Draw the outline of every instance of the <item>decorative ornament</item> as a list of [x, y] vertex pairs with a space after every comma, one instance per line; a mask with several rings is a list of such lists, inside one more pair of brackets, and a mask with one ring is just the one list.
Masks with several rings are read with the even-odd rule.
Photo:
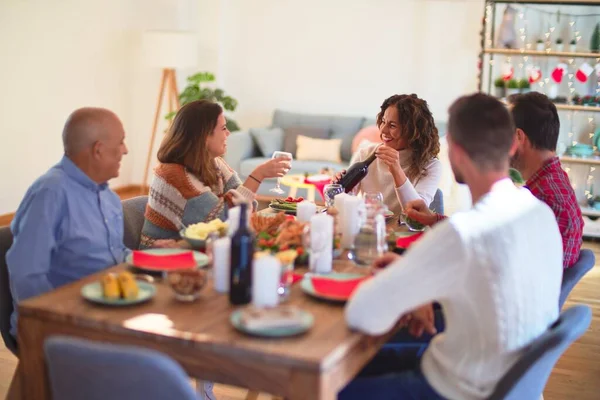
[[561, 63], [556, 66], [556, 68], [552, 71], [551, 75], [552, 79], [557, 83], [561, 83], [564, 76], [566, 75], [568, 67], [565, 63]]
[[542, 73], [540, 68], [536, 66], [534, 67], [529, 67], [527, 68], [528, 78], [530, 84], [536, 83], [538, 81], [542, 78]]
[[502, 20], [500, 25], [498, 34], [496, 42], [496, 46], [500, 48], [504, 48], [513, 49], [517, 48], [517, 35], [515, 27], [515, 23], [516, 9], [510, 6], [507, 6], [504, 12]]
[[504, 63], [501, 67], [501, 75], [503, 80], [508, 81], [514, 76], [514, 69], [511, 63]]
[[594, 68], [589, 64], [587, 62], [582, 64], [576, 72], [575, 76], [577, 80], [583, 83], [587, 82], [589, 76], [594, 72]]

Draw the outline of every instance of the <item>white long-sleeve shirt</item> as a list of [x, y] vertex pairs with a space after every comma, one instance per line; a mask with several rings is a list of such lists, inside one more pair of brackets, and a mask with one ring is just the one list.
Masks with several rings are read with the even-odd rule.
[[490, 192], [478, 201], [471, 210], [458, 213], [435, 226], [401, 258], [369, 281], [360, 286], [347, 305], [346, 318], [350, 327], [374, 335], [382, 334], [391, 329], [400, 316], [422, 305], [438, 300], [442, 304], [446, 323], [445, 331], [434, 337], [422, 359], [422, 370], [428, 381], [437, 392], [450, 399], [483, 399], [490, 395], [498, 381], [519, 356], [523, 348], [544, 332], [558, 317], [558, 301], [562, 276], [562, 242], [554, 215], [548, 206], [534, 197], [528, 190], [516, 188], [508, 178], [496, 183]]
[[[393, 177], [386, 164], [379, 159], [375, 159], [369, 167], [367, 176], [362, 180], [355, 190], [366, 192], [380, 192], [383, 194], [384, 202], [390, 210], [396, 214], [400, 214], [404, 206], [410, 201], [418, 199], [423, 199], [428, 206], [432, 201], [439, 184], [442, 173], [441, 162], [437, 159], [431, 159], [425, 168], [426, 174], [419, 179], [416, 183], [412, 184], [408, 178], [401, 187], [396, 187]], [[376, 143], [362, 148], [353, 155], [350, 164], [357, 162], [364, 161], [375, 149], [380, 143]], [[401, 168], [406, 172], [411, 164], [411, 150], [400, 150], [399, 155]]]

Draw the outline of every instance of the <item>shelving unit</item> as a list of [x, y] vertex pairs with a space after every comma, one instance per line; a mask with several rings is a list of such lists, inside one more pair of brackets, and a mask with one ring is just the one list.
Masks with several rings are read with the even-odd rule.
[[582, 58], [596, 58], [600, 59], [600, 53], [576, 52], [567, 52], [563, 51], [561, 52], [549, 50], [542, 50], [544, 51], [525, 49], [511, 49], [491, 48], [487, 48], [482, 51], [487, 54], [493, 54], [515, 56], [534, 56], [557, 57]]
[[[551, 48], [543, 50], [532, 49], [537, 45], [533, 43], [527, 43], [522, 39], [522, 48], [515, 49], [499, 48], [492, 45], [496, 39], [496, 5], [503, 4], [540, 6], [545, 5], [568, 6], [598, 6], [598, 11], [600, 15], [600, 0], [590, 0], [586, 1], [576, 0], [485, 0], [484, 16], [481, 37], [481, 49], [479, 57], [481, 67], [478, 75], [479, 91], [491, 93], [493, 89], [492, 85], [494, 78], [494, 56], [514, 57], [522, 63], [526, 62], [528, 57], [533, 57], [550, 60], [554, 58], [558, 63], [560, 61], [571, 64], [576, 60], [585, 61], [593, 65], [600, 63], [600, 54], [582, 49], [575, 51], [557, 51]], [[583, 235], [593, 237], [600, 237], [600, 210], [580, 204], [585, 223]], [[600, 156], [593, 156], [588, 158], [568, 156], [560, 156], [560, 161], [566, 165], [588, 165], [591, 172], [600, 165]], [[600, 112], [600, 106], [572, 104], [572, 100], [569, 95], [567, 103], [555, 103], [558, 110], [591, 113]], [[545, 47], [550, 47], [547, 41]], [[491, 6], [491, 16], [489, 12]]]

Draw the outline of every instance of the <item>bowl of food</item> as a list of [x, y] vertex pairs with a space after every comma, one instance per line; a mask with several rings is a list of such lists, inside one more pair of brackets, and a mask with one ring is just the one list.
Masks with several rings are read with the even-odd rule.
[[405, 214], [401, 214], [401, 221], [404, 222], [410, 231], [417, 232], [424, 231], [426, 227], [425, 225], [409, 217]]
[[210, 234], [214, 233], [219, 237], [224, 237], [227, 233], [228, 223], [224, 222], [219, 219], [215, 219], [207, 223], [200, 223], [189, 225], [187, 228], [183, 229], [179, 232], [180, 236], [190, 244], [193, 249], [201, 250], [206, 248], [207, 240]]
[[192, 268], [188, 269], [179, 269], [168, 272], [167, 277], [167, 281], [174, 293], [176, 299], [185, 302], [191, 302], [196, 300], [200, 295], [201, 289], [205, 286], [207, 279], [205, 270], [196, 268]]

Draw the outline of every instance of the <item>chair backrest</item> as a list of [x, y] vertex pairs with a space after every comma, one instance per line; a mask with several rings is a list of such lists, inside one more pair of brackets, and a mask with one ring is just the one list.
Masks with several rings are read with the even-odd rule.
[[558, 320], [542, 335], [526, 348], [520, 358], [508, 371], [498, 383], [493, 393], [487, 400], [506, 400], [537, 399], [541, 396], [549, 376], [555, 364], [565, 350], [587, 330], [590, 324], [592, 315], [590, 307], [583, 305], [577, 305], [562, 312]]
[[52, 395], [54, 399], [69, 400], [83, 399], [90, 400], [125, 400], [134, 399], [157, 400], [170, 399], [197, 400], [196, 394], [191, 385], [187, 375], [180, 365], [169, 357], [156, 351], [137, 347], [107, 344], [62, 336], [52, 336], [44, 344]]
[[141, 233], [144, 222], [144, 215], [149, 196], [139, 196], [134, 198], [129, 199], [122, 201], [124, 218], [124, 243], [127, 248], [135, 250], [139, 248]]
[[13, 354], [17, 355], [17, 342], [10, 332], [11, 324], [11, 316], [14, 309], [13, 304], [13, 300], [10, 288], [8, 269], [6, 261], [6, 254], [12, 245], [13, 237], [9, 226], [0, 227], [0, 332], [4, 341], [5, 345]]
[[559, 303], [559, 309], [562, 309], [565, 301], [574, 287], [586, 273], [594, 267], [595, 263], [595, 256], [592, 250], [588, 249], [581, 249], [578, 261], [571, 267], [563, 270], [563, 275]]
[[431, 203], [429, 208], [439, 214], [444, 214], [444, 209], [443, 192], [438, 188]]

